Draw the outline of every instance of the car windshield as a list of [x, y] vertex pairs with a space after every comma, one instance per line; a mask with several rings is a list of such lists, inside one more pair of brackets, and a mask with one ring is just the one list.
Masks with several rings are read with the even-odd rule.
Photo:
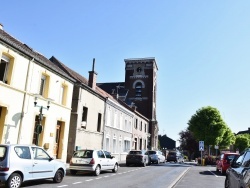
[[140, 151], [130, 151], [129, 154], [142, 154], [142, 152]]
[[73, 156], [75, 158], [92, 158], [93, 150], [78, 150], [80, 151], [76, 151]]

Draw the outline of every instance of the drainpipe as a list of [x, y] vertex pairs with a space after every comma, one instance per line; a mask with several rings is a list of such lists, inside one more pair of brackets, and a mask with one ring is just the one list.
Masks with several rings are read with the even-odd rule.
[[107, 107], [107, 104], [108, 98], [107, 96], [105, 99], [105, 105], [104, 109], [105, 107], [104, 112], [103, 125], [103, 132], [102, 145], [102, 149], [104, 149], [104, 139], [105, 133], [104, 135], [105, 131], [105, 127], [106, 113], [107, 109], [106, 111]]
[[21, 114], [20, 125], [18, 130], [18, 134], [17, 143], [20, 144], [21, 136], [22, 126], [24, 115], [24, 111], [27, 95], [28, 79], [29, 78], [30, 68], [31, 63], [35, 60], [34, 59], [33, 57], [29, 62], [28, 66], [28, 70], [26, 76], [25, 88], [24, 92], [24, 96], [23, 101]]

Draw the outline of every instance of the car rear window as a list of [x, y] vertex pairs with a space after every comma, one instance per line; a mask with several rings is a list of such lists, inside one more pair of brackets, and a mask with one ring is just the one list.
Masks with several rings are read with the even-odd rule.
[[142, 152], [140, 151], [130, 151], [129, 154], [142, 154]]
[[75, 158], [92, 158], [93, 150], [78, 150], [80, 151], [76, 151], [73, 156]]
[[228, 155], [227, 154], [226, 159], [231, 161], [232, 160], [233, 160], [235, 156], [239, 156], [237, 155]]
[[156, 154], [156, 151], [148, 151], [149, 154]]
[[3, 161], [6, 155], [7, 148], [4, 146], [0, 146], [0, 161]]
[[172, 155], [176, 155], [176, 152], [170, 152], [167, 154]]

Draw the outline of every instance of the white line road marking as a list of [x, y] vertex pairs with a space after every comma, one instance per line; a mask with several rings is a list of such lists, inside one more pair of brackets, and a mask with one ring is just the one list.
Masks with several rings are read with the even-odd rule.
[[74, 182], [76, 183], [71, 183], [74, 184], [81, 184], [83, 182]]
[[104, 176], [104, 178], [108, 178], [110, 176]]
[[99, 178], [95, 178], [96, 180], [101, 179], [103, 178], [101, 177], [97, 177]]
[[223, 176], [218, 176], [210, 170], [207, 170], [216, 177], [225, 177]]
[[61, 186], [56, 186], [59, 187], [67, 187], [69, 185], [63, 185]]
[[93, 179], [88, 179], [90, 180], [85, 180], [88, 181], [93, 181]]

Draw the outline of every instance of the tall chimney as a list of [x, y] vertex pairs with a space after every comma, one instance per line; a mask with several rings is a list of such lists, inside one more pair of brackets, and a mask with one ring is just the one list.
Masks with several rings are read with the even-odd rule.
[[93, 60], [92, 71], [89, 71], [89, 75], [88, 86], [91, 87], [94, 91], [96, 87], [96, 82], [97, 74], [94, 70], [95, 64], [95, 58], [93, 58]]

